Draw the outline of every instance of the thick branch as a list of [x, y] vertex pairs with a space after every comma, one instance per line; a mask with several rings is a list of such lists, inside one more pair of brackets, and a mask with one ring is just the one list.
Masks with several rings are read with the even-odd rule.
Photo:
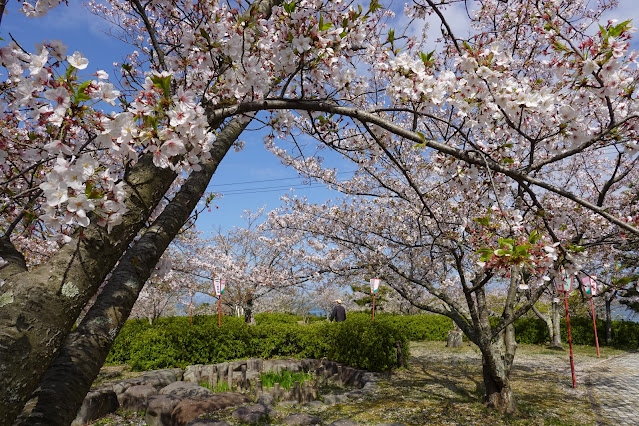
[[58, 356], [47, 371], [17, 423], [23, 425], [37, 425], [45, 423], [49, 425], [69, 425], [74, 418], [84, 398], [107, 356], [115, 337], [128, 317], [138, 295], [165, 250], [187, 220], [199, 201], [220, 162], [248, 124], [235, 119], [221, 131], [212, 150], [212, 157], [199, 172], [193, 172], [170, 203], [134, 246], [128, 250], [114, 271], [109, 281], [81, 323], [67, 338]]
[[24, 257], [15, 247], [8, 236], [0, 237], [0, 258], [8, 264], [1, 266], [0, 264], [0, 280], [8, 279], [10, 277], [16, 274], [26, 272], [27, 270], [26, 262]]
[[567, 191], [542, 180], [537, 179], [517, 169], [505, 167], [489, 159], [487, 164], [482, 156], [477, 156], [472, 152], [463, 150], [431, 140], [424, 140], [422, 136], [376, 115], [357, 108], [340, 106], [332, 102], [299, 100], [278, 100], [247, 102], [237, 105], [221, 108], [210, 111], [212, 116], [222, 118], [238, 114], [263, 110], [275, 110], [282, 109], [312, 111], [320, 111], [347, 116], [364, 123], [372, 123], [396, 135], [421, 144], [462, 161], [483, 168], [487, 167], [491, 170], [501, 173], [519, 182], [526, 182], [554, 193], [585, 207], [603, 217], [610, 222], [615, 224], [626, 231], [635, 235], [639, 235], [639, 229], [607, 212], [606, 208], [598, 206]]
[[125, 178], [126, 201], [128, 210], [121, 224], [116, 226], [108, 234], [106, 228], [97, 225], [95, 218], [88, 227], [79, 229], [75, 234], [72, 242], [62, 247], [50, 260], [31, 271], [19, 273], [7, 278], [5, 283], [0, 289], [0, 357], [2, 364], [0, 371], [0, 425], [10, 424], [34, 389], [83, 308], [141, 228], [175, 178], [175, 172], [155, 167], [150, 154], [141, 157], [139, 162], [129, 170]]

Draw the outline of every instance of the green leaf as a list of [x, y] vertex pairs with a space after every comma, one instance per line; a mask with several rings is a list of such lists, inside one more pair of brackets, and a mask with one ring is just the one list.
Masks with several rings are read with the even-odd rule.
[[509, 238], [499, 238], [498, 242], [500, 247], [503, 248], [507, 248], [508, 250], [512, 250], [514, 245], [514, 240]]
[[430, 66], [432, 63], [433, 61], [434, 63], [433, 55], [435, 51], [434, 50], [428, 53], [420, 52], [420, 57], [426, 67]]
[[607, 40], [608, 36], [607, 30], [602, 26], [600, 24], [599, 27], [601, 33], [604, 40]]
[[531, 244], [535, 244], [541, 237], [537, 230], [533, 230], [529, 236], [528, 240]]
[[586, 249], [582, 246], [570, 244], [569, 243], [568, 248], [569, 250], [575, 252], [584, 252], [585, 250]]
[[76, 94], [74, 99], [76, 104], [80, 102], [82, 102], [90, 100], [90, 98], [85, 92], [92, 82], [92, 80], [90, 80], [83, 83], [79, 86]]
[[608, 31], [608, 35], [612, 37], [617, 37], [622, 34], [622, 32], [628, 28], [630, 26], [631, 20], [627, 20], [615, 26], [610, 28]]
[[514, 162], [514, 160], [510, 157], [504, 157], [502, 160], [503, 163], [506, 164], [513, 164]]
[[206, 32], [204, 28], [200, 28], [200, 33], [210, 44], [211, 40], [209, 34]]
[[425, 135], [422, 133], [418, 131], [414, 132], [419, 136], [423, 143], [424, 141], [425, 143]]
[[487, 216], [483, 217], [478, 217], [473, 219], [473, 221], [485, 226], [489, 226], [490, 224], [490, 216]]
[[480, 261], [485, 262], [489, 261], [493, 255], [494, 254], [494, 250], [490, 248], [486, 247], [483, 247], [476, 251], [477, 254], [481, 254], [480, 259]]
[[323, 17], [320, 13], [319, 28], [320, 31], [325, 31], [331, 28], [332, 27], [332, 23], [328, 22], [329, 23], [324, 23], [323, 21]]
[[167, 99], [170, 95], [171, 77], [170, 75], [165, 77], [158, 76], [153, 74], [150, 78], [154, 85], [155, 86], [163, 90], [163, 94]]
[[369, 7], [369, 12], [375, 13], [374, 12], [380, 9], [382, 9], [384, 8], [380, 5], [378, 0], [372, 0]]
[[76, 68], [71, 65], [70, 64], [66, 71], [65, 75], [65, 79], [68, 80], [69, 80], [73, 73], [76, 69]]
[[624, 278], [614, 279], [613, 277], [613, 283], [614, 281], [615, 285], [624, 286], [635, 280], [636, 277], [622, 277]]
[[282, 5], [285, 11], [289, 14], [293, 13], [294, 12], [296, 7], [296, 2], [294, 1], [292, 1], [288, 3], [284, 2]]

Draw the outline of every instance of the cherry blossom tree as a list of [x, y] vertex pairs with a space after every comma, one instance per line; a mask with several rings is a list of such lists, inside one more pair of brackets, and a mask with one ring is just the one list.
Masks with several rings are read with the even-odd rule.
[[[93, 5], [93, 10], [124, 30], [120, 36], [135, 49], [122, 65], [117, 89], [103, 70], [88, 75], [88, 59], [81, 53], [66, 52], [62, 43], [48, 42], [32, 53], [12, 41], [0, 48], [3, 77], [0, 152], [2, 211], [0, 314], [0, 352], [5, 368], [0, 371], [0, 422], [10, 424], [40, 381], [39, 398], [58, 396], [68, 407], [52, 402], [52, 412], [72, 411], [78, 397], [60, 398], [64, 374], [52, 372], [62, 363], [83, 383], [67, 383], [77, 395], [88, 388], [100, 359], [126, 318], [144, 281], [203, 193], [211, 174], [257, 111], [273, 111], [269, 117], [258, 117], [274, 131], [266, 142], [278, 154], [274, 136], [283, 136], [296, 144], [292, 156], [283, 155], [284, 162], [334, 186], [340, 186], [333, 169], [325, 169], [318, 153], [304, 154], [308, 135], [349, 157], [356, 157], [364, 170], [382, 158], [394, 164], [397, 150], [410, 157], [379, 182], [397, 190], [394, 179], [407, 184], [412, 192], [396, 194], [428, 213], [423, 184], [437, 186], [426, 177], [411, 181], [413, 165], [428, 159], [432, 174], [451, 184], [449, 194], [461, 204], [478, 202], [479, 210], [458, 216], [471, 220], [463, 256], [441, 255], [462, 263], [439, 271], [439, 276], [465, 276], [461, 269], [476, 272], [475, 288], [495, 270], [505, 274], [523, 252], [531, 258], [526, 268], [536, 284], [551, 266], [543, 249], [555, 249], [559, 260], [567, 259], [594, 232], [620, 240], [639, 233], [634, 205], [637, 151], [636, 55], [628, 50], [633, 25], [627, 22], [600, 22], [601, 14], [613, 5], [606, 1], [591, 11], [586, 1], [529, 0], [467, 2], [473, 29], [463, 38], [452, 32], [443, 12], [451, 1], [416, 0], [404, 11], [413, 22], [406, 28], [391, 29], [383, 26], [394, 14], [375, 1], [364, 7], [339, 1], [304, 0], [295, 2], [257, 1], [249, 7], [242, 3], [160, 0], [149, 3], [112, 1]], [[62, 246], [39, 266], [28, 269], [16, 237], [56, 241]], [[419, 28], [426, 16], [438, 17], [442, 28], [442, 50], [423, 52], [425, 41]], [[82, 309], [109, 273], [111, 277], [84, 324], [66, 337]], [[59, 2], [42, 0], [23, 6], [26, 14], [39, 17]], [[103, 113], [100, 102], [116, 103], [117, 112]], [[482, 269], [475, 271], [474, 249], [480, 247]], [[72, 359], [92, 358], [82, 373]], [[512, 408], [506, 391], [500, 407]], [[508, 298], [517, 296], [516, 285], [509, 285]], [[506, 329], [513, 313], [506, 312], [502, 328]], [[128, 293], [124, 300], [112, 295], [117, 291]], [[413, 211], [413, 223], [423, 219]], [[100, 343], [86, 341], [101, 335]]]
[[244, 316], [246, 323], [254, 323], [253, 314], [260, 299], [274, 292], [285, 292], [292, 287], [301, 287], [315, 274], [291, 248], [291, 239], [286, 240], [286, 244], [282, 244], [263, 224], [265, 208], [260, 208], [256, 212], [244, 211], [245, 227], [235, 227], [225, 232], [218, 230], [217, 234], [210, 239], [202, 258], [210, 273], [225, 280], [227, 286], [223, 299], [225, 304], [229, 305]]

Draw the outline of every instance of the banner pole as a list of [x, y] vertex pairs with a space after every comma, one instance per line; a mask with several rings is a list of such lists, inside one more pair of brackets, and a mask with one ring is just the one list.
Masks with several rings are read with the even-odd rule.
[[596, 346], [597, 358], [600, 358], [600, 352], [598, 340], [596, 320], [594, 308], [594, 303], [591, 295], [590, 301], [591, 305], [591, 310], [592, 314], [594, 331]]
[[373, 301], [372, 318], [372, 322], [374, 322], [375, 312], [375, 293], [373, 293]]
[[568, 337], [570, 353], [570, 358], [571, 370], [572, 376], [573, 388], [576, 388], [576, 378], [575, 373], [573, 353], [571, 336], [571, 332], [569, 316], [568, 305], [567, 296], [568, 298], [567, 292], [564, 292], [564, 296], [566, 315], [567, 325]]

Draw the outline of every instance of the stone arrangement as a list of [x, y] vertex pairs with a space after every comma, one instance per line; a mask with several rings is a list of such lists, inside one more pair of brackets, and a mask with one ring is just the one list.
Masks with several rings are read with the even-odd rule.
[[[277, 415], [273, 405], [279, 403], [292, 405], [299, 404], [321, 405], [341, 403], [374, 390], [377, 378], [375, 374], [326, 360], [307, 359], [299, 360], [273, 360], [250, 359], [209, 365], [192, 365], [183, 370], [178, 368], [150, 371], [140, 376], [93, 388], [87, 395], [73, 425], [79, 426], [114, 412], [119, 408], [129, 411], [146, 412], [146, 421], [149, 426], [224, 425], [228, 423], [198, 418], [201, 414], [213, 414], [219, 410], [231, 407], [237, 407], [232, 413], [233, 418], [244, 423], [258, 423]], [[294, 372], [310, 372], [315, 374], [319, 382], [350, 386], [351, 390], [338, 394], [318, 395], [318, 386], [306, 381], [302, 383], [296, 382], [292, 388], [287, 390], [277, 384], [270, 388], [264, 387], [259, 378], [261, 373], [272, 371], [277, 374], [283, 370]], [[283, 418], [282, 423], [300, 425], [321, 424], [320, 418], [299, 413]], [[232, 391], [215, 393], [199, 384], [206, 383], [211, 388], [216, 388], [225, 382]]]

